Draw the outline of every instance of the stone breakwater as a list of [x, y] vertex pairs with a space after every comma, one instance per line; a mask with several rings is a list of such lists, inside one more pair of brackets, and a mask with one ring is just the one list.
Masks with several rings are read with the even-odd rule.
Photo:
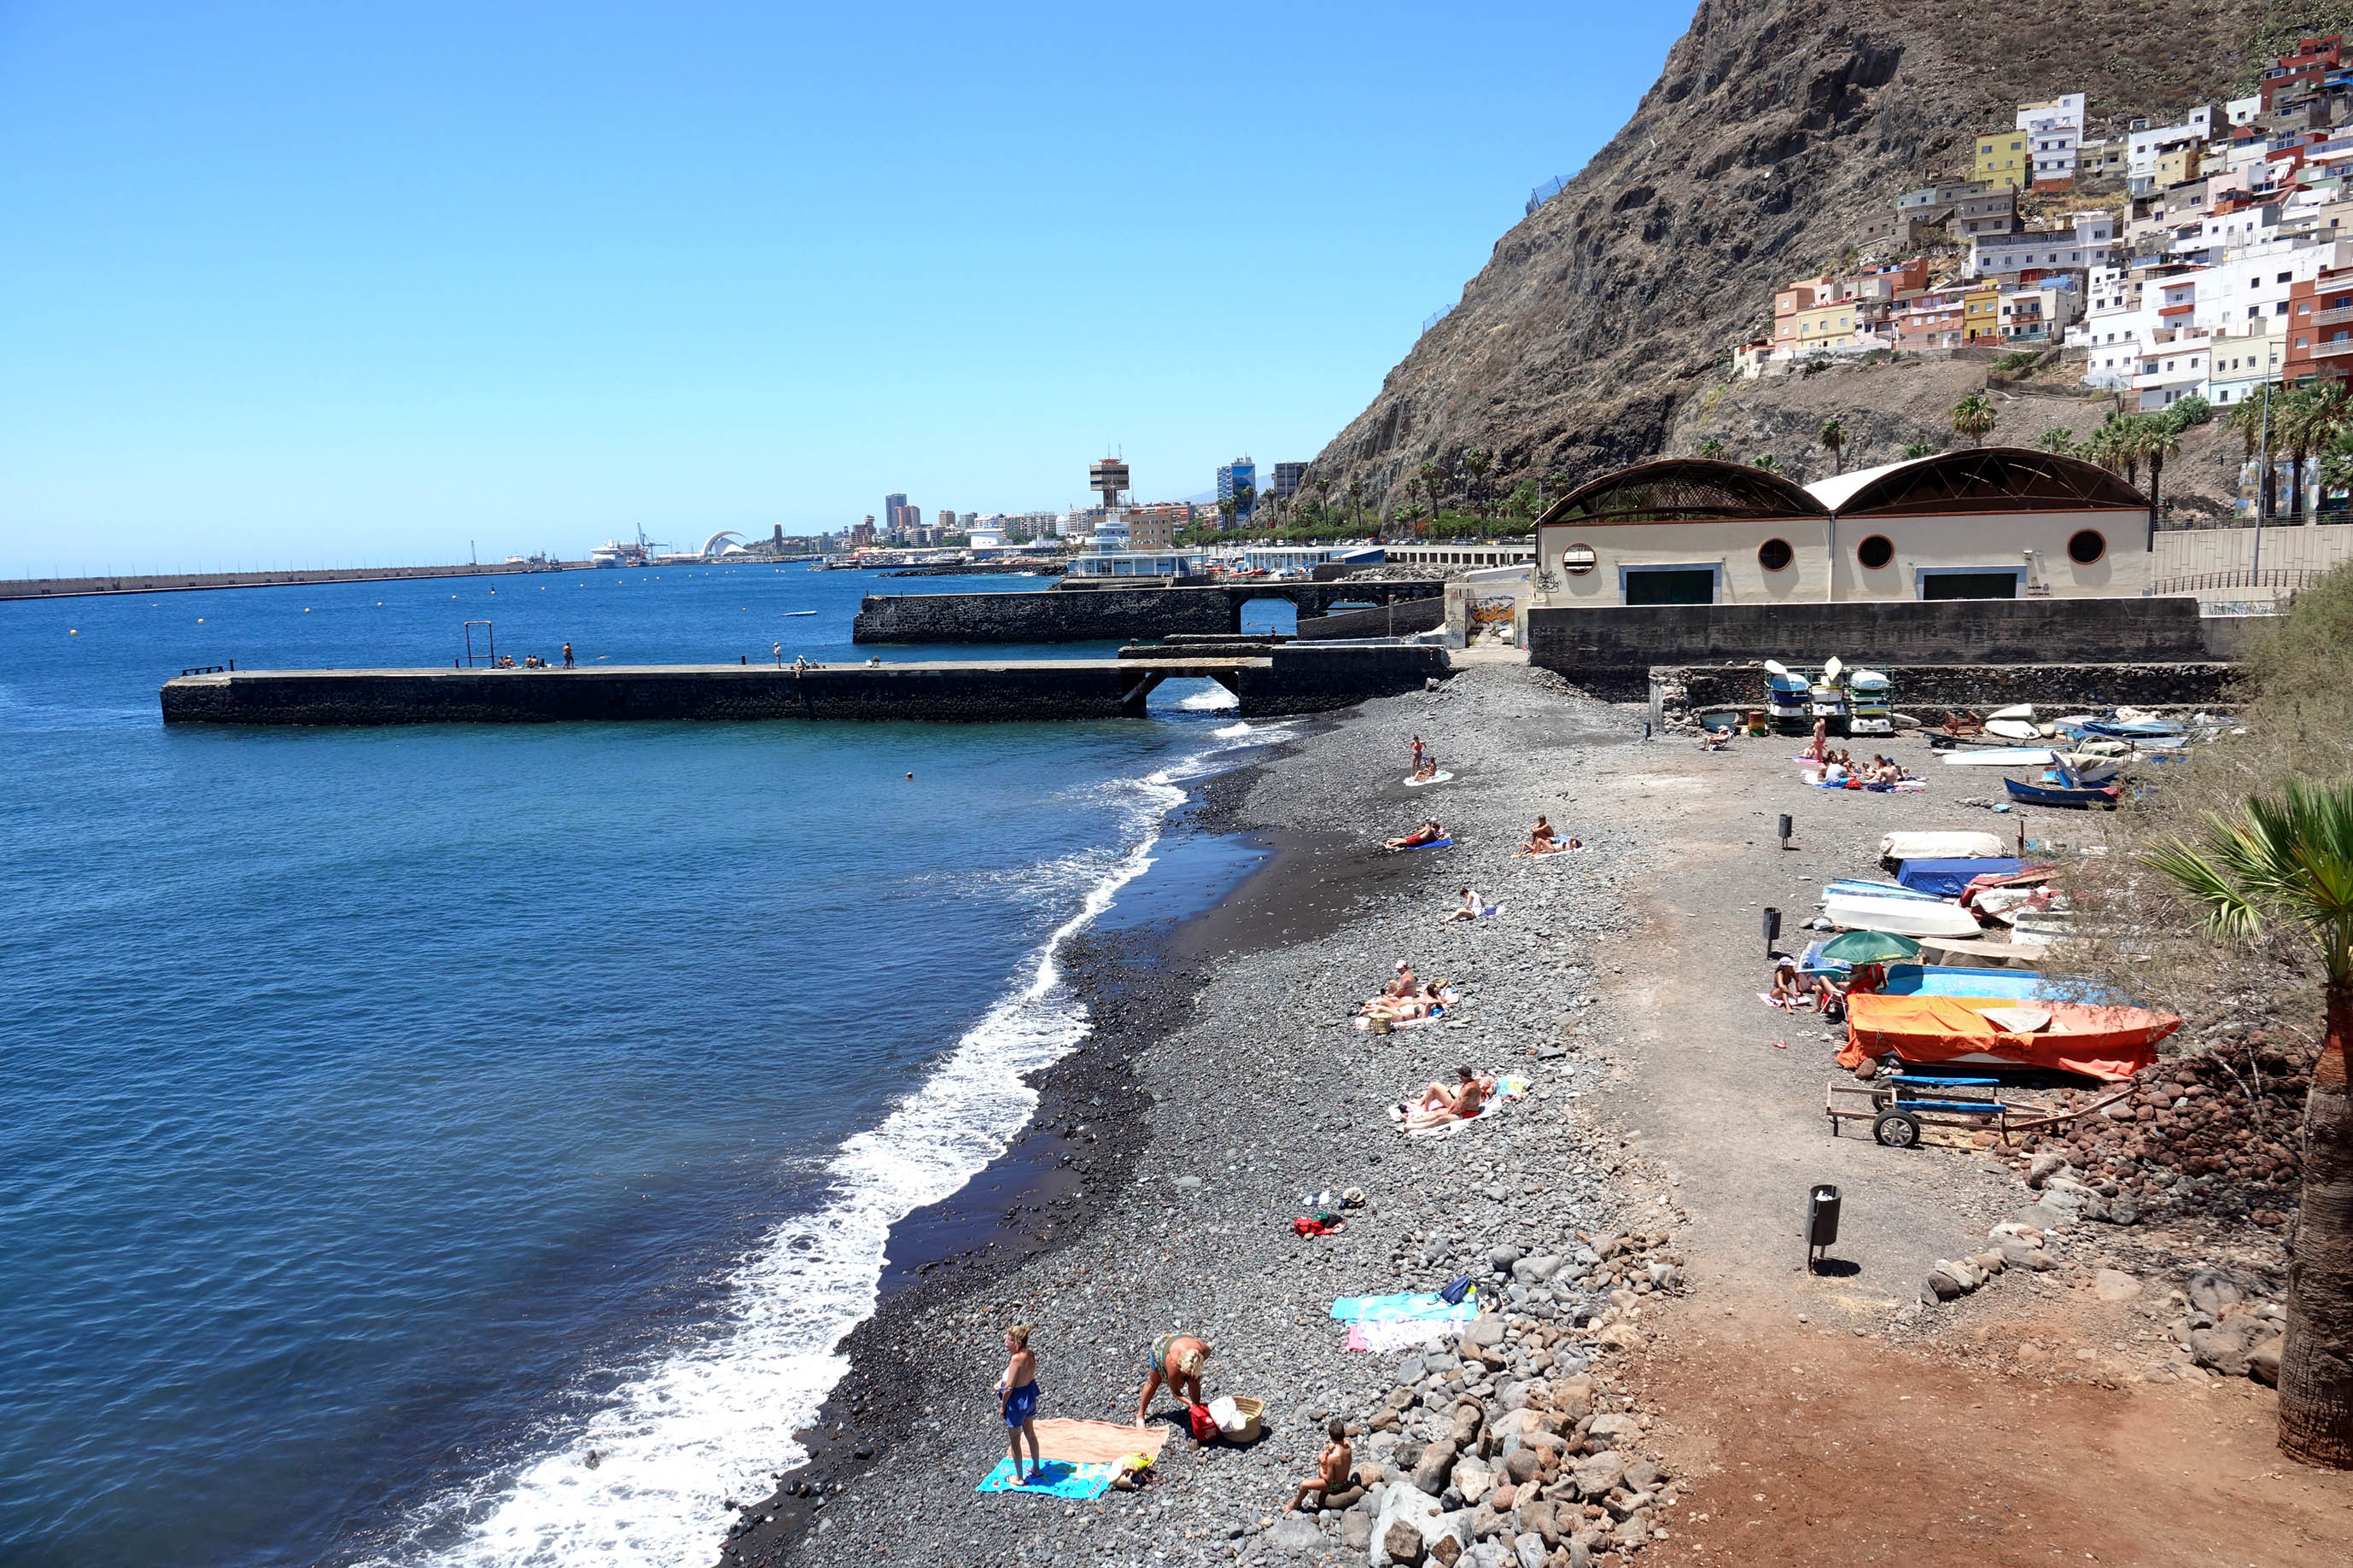
[[1432, 580], [1384, 580], [1368, 583], [1271, 583], [1243, 585], [1103, 587], [1071, 584], [1038, 592], [866, 595], [852, 625], [855, 643], [935, 645], [1155, 639], [1177, 635], [1231, 635], [1241, 631], [1244, 607], [1256, 599], [1287, 600], [1303, 616], [1321, 615], [1335, 604], [1366, 601], [1402, 603], [1443, 595], [1444, 584]]
[[226, 588], [503, 575], [585, 569], [585, 563], [533, 565], [502, 563], [183, 574], [128, 574], [77, 578], [28, 579], [0, 582], [0, 599], [69, 597]]
[[[1683, 1214], [1631, 1138], [1588, 1108], [1622, 1070], [1603, 943], [1640, 928], [1622, 895], [1643, 847], [1567, 797], [1622, 762], [1640, 724], [1527, 669], [1481, 667], [1438, 689], [1370, 702], [1210, 788], [1210, 823], [1276, 835], [1276, 860], [1218, 910], [1132, 965], [1084, 1055], [1045, 1075], [1046, 1115], [1073, 1162], [1072, 1208], [1044, 1198], [1006, 1211], [995, 1247], [894, 1294], [845, 1346], [852, 1369], [807, 1442], [813, 1460], [728, 1521], [720, 1561], [732, 1563], [1227, 1563], [1306, 1560], [1567, 1568], [1655, 1541], [1679, 1495], [1662, 1451], [1666, 1422], [1629, 1391], [1657, 1310], [1687, 1289], [1675, 1236]], [[1035, 1324], [1046, 1415], [1129, 1420], [1154, 1336], [1194, 1331], [1213, 1345], [1208, 1389], [1265, 1400], [1268, 1434], [1250, 1447], [1170, 1445], [1153, 1487], [1082, 1502], [973, 1493], [1003, 1448], [987, 1388], [1004, 1365], [998, 1333], [1015, 1321]], [[1466, 1273], [1483, 1287], [1488, 1310], [1437, 1344], [1378, 1353], [1347, 1351], [1335, 1298], [1438, 1288]], [[1448, 1139], [1402, 1138], [1388, 1108], [1461, 1064], [1527, 1079], [1527, 1095]], [[1457, 985], [1461, 1005], [1439, 1025], [1379, 1035], [1355, 1029], [1351, 1016], [1401, 958]], [[1350, 1427], [1364, 1495], [1311, 1516], [1279, 1513], [1338, 1418]], [[1558, 865], [1513, 859], [1513, 848], [1537, 811], [1597, 847]], [[1314, 1193], [1353, 1185], [1366, 1196], [1336, 1236], [1293, 1235]], [[1384, 856], [1377, 838], [1435, 811], [1457, 835], [1453, 851]], [[1405, 789], [1406, 747], [1415, 732], [1438, 741], [1457, 781], [1436, 791]], [[1465, 880], [1504, 908], [1477, 923], [1438, 923]]]

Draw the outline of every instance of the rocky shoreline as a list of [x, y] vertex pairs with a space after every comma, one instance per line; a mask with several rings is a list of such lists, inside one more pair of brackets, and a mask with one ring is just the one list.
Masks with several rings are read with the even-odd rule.
[[[1197, 812], [1202, 826], [1263, 835], [1276, 857], [1217, 910], [1155, 941], [1136, 933], [1078, 944], [1069, 966], [1096, 1023], [1086, 1047], [1041, 1076], [1039, 1116], [1001, 1166], [1026, 1171], [984, 1244], [905, 1280], [844, 1346], [851, 1367], [808, 1439], [812, 1462], [739, 1515], [719, 1556], [722, 1563], [1236, 1562], [1292, 1555], [1536, 1568], [1647, 1544], [1674, 1484], [1613, 1375], [1613, 1360], [1640, 1344], [1649, 1302], [1682, 1288], [1677, 1205], [1630, 1143], [1587, 1106], [1617, 1069], [1596, 942], [1632, 926], [1618, 885], [1633, 847], [1577, 814], [1577, 779], [1640, 733], [1639, 717], [1579, 696], [1548, 675], [1504, 666], [1298, 728], [1255, 764], [1211, 782]], [[1036, 1324], [1045, 1415], [1129, 1419], [1154, 1336], [1196, 1331], [1213, 1345], [1208, 1391], [1253, 1394], [1267, 1404], [1267, 1434], [1250, 1446], [1170, 1444], [1152, 1488], [1082, 1502], [973, 1492], [1003, 1448], [989, 1388], [1004, 1360], [997, 1334], [1014, 1321]], [[1347, 1352], [1335, 1298], [1438, 1289], [1460, 1273], [1480, 1280], [1491, 1308], [1442, 1346], [1389, 1354]], [[1527, 1095], [1450, 1139], [1403, 1138], [1387, 1108], [1461, 1062], [1527, 1079]], [[1383, 1036], [1356, 1029], [1351, 1016], [1399, 956], [1457, 984], [1462, 1003], [1443, 1023]], [[1335, 1415], [1349, 1422], [1367, 1496], [1344, 1513], [1281, 1515]], [[1538, 812], [1598, 847], [1556, 865], [1513, 859], [1512, 849]], [[1293, 1235], [1312, 1193], [1359, 1186], [1366, 1199], [1335, 1237]], [[1436, 743], [1457, 782], [1432, 791], [1404, 787], [1406, 748], [1416, 732]], [[1454, 832], [1452, 850], [1383, 855], [1377, 840], [1434, 813]], [[1466, 881], [1503, 906], [1494, 918], [1442, 927], [1437, 919]]]

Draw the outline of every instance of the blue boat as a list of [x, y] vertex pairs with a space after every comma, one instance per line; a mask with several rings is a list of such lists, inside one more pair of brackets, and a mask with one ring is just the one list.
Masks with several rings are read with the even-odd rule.
[[1837, 879], [1824, 885], [1824, 895], [1834, 892], [1852, 896], [1918, 899], [1941, 902], [1944, 895], [1917, 889], [1899, 883], [1859, 879]]
[[1911, 964], [1889, 965], [1880, 993], [1897, 995], [1931, 995], [2030, 1000], [2058, 998], [2040, 974], [2027, 971]]
[[1985, 876], [2011, 876], [2022, 870], [2026, 863], [2015, 858], [1946, 858], [1904, 860], [1897, 877], [1904, 887], [1924, 895], [1937, 897], [1959, 897], [1975, 879]]
[[2120, 798], [2120, 789], [2116, 785], [2074, 786], [2030, 784], [2006, 777], [2003, 782], [2011, 799], [2021, 804], [2074, 808], [2114, 806]]

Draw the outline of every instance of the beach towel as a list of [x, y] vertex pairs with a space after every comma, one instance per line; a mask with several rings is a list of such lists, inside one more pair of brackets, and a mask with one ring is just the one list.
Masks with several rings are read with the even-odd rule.
[[1395, 1322], [1356, 1323], [1349, 1326], [1345, 1343], [1345, 1350], [1380, 1354], [1423, 1348], [1443, 1342], [1460, 1329], [1459, 1321], [1407, 1321]]
[[1507, 1102], [1525, 1096], [1529, 1087], [1526, 1079], [1504, 1076], [1498, 1078], [1495, 1093], [1487, 1100], [1474, 1116], [1467, 1119], [1457, 1119], [1428, 1128], [1411, 1129], [1404, 1128], [1405, 1113], [1398, 1105], [1390, 1108], [1391, 1118], [1409, 1137], [1450, 1137], [1463, 1127], [1499, 1113]]
[[1087, 1500], [1102, 1496], [1109, 1488], [1118, 1467], [1113, 1460], [1075, 1464], [1066, 1460], [1048, 1459], [1031, 1470], [1032, 1479], [1017, 1483], [1011, 1458], [1000, 1459], [976, 1489], [977, 1493], [1011, 1492], [1071, 1500]]
[[[1390, 1032], [1427, 1026], [1444, 1021], [1448, 1014], [1448, 1008], [1441, 1004], [1425, 1017], [1388, 1021]], [[1370, 1031], [1377, 1020], [1369, 1016], [1359, 1016], [1353, 1021], [1359, 1031]]]
[[1143, 1428], [1113, 1422], [1068, 1418], [1040, 1418], [1034, 1423], [1040, 1456], [1049, 1460], [1061, 1460], [1078, 1464], [1116, 1461], [1135, 1452], [1155, 1459], [1166, 1437], [1168, 1428], [1156, 1423]]
[[1418, 844], [1400, 845], [1396, 852], [1399, 852], [1428, 847], [1451, 847], [1453, 840], [1450, 837]]
[[1449, 771], [1440, 770], [1426, 780], [1409, 777], [1403, 782], [1409, 787], [1415, 787], [1451, 781], [1454, 775]]
[[1335, 1299], [1328, 1314], [1344, 1322], [1371, 1326], [1412, 1322], [1430, 1324], [1441, 1328], [1450, 1323], [1468, 1322], [1477, 1312], [1471, 1302], [1450, 1303], [1433, 1292], [1414, 1292], [1377, 1296]]

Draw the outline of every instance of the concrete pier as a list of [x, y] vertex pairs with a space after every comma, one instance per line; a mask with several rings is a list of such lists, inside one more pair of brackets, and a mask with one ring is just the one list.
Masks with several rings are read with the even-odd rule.
[[1243, 607], [1253, 599], [1287, 599], [1304, 615], [1323, 615], [1336, 603], [1386, 604], [1443, 597], [1444, 583], [1437, 581], [1337, 581], [1193, 586], [1082, 587], [1069, 585], [1037, 592], [866, 595], [854, 621], [852, 641], [860, 644], [1041, 643], [1158, 638], [1179, 634], [1233, 634], [1240, 631]]
[[1234, 691], [1244, 717], [1323, 711], [1413, 689], [1449, 672], [1442, 649], [1410, 646], [1300, 648], [1286, 647], [1196, 656], [1178, 649], [1113, 659], [940, 662], [878, 665], [603, 667], [592, 669], [385, 669], [214, 671], [184, 675], [164, 684], [159, 697], [164, 722], [288, 726], [349, 726], [450, 722], [533, 722], [646, 720], [752, 721], [756, 720], [995, 721], [1097, 720], [1143, 716], [1150, 692], [1167, 679], [1209, 679]]

